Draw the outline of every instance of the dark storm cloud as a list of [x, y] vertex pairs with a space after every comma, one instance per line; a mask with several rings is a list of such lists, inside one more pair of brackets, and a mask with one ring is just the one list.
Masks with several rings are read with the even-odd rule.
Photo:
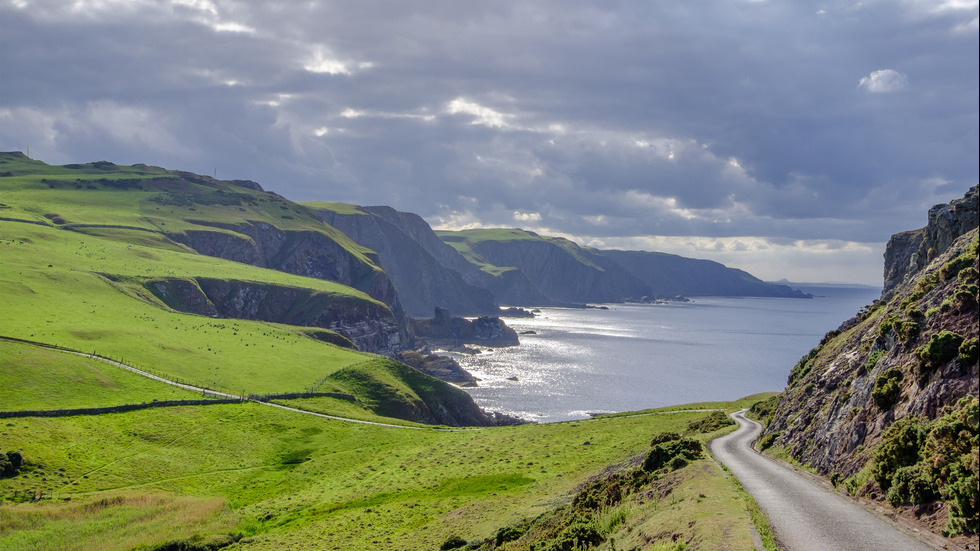
[[[142, 162], [256, 181], [288, 197], [391, 205], [448, 226], [497, 225], [530, 227], [602, 245], [659, 244], [655, 236], [691, 236], [704, 250], [757, 251], [818, 251], [826, 259], [844, 243], [880, 244], [893, 232], [923, 225], [926, 207], [958, 196], [977, 181], [978, 143], [977, 3], [917, 0], [814, 4], [794, 2], [426, 2], [276, 2], [91, 0], [74, 2], [13, 0], [0, 4], [0, 147], [32, 150], [33, 155], [52, 164], [107, 159], [123, 163]], [[880, 251], [867, 263], [880, 271]]]

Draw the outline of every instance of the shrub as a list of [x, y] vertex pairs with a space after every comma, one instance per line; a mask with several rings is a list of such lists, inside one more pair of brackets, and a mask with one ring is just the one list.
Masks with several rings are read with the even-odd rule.
[[662, 432], [655, 436], [654, 437], [651, 442], [651, 446], [655, 446], [658, 444], [675, 440], [679, 440], [681, 438], [680, 434], [673, 432]]
[[771, 447], [779, 436], [780, 432], [776, 431], [765, 435], [758, 441], [759, 450], [763, 451]]
[[933, 501], [938, 497], [936, 485], [929, 473], [927, 467], [920, 462], [914, 465], [898, 468], [892, 478], [890, 488], [887, 493], [886, 499], [894, 508], [907, 503], [916, 505]]
[[928, 343], [916, 349], [915, 354], [919, 360], [917, 372], [920, 384], [925, 381], [933, 370], [946, 364], [958, 356], [960, 347], [964, 341], [964, 337], [954, 332], [944, 330], [931, 337]]
[[689, 460], [699, 459], [702, 455], [703, 447], [700, 441], [688, 438], [681, 438], [681, 439], [660, 443], [654, 446], [648, 454], [644, 461], [642, 468], [645, 471], [650, 472], [658, 470], [668, 465], [669, 462], [677, 456], [681, 456]]
[[958, 350], [958, 359], [964, 364], [968, 366], [977, 363], [980, 358], [980, 350], [978, 350], [978, 337], [970, 337], [963, 341]]
[[749, 413], [764, 424], [768, 426], [775, 414], [775, 412], [780, 400], [780, 395], [775, 395], [765, 400], [754, 403], [750, 408]]
[[450, 537], [440, 546], [440, 550], [444, 551], [448, 550], [455, 549], [465, 546], [467, 543], [465, 539], [455, 535]]
[[960, 400], [956, 409], [947, 412], [934, 422], [925, 441], [924, 458], [944, 500], [950, 505], [950, 518], [947, 531], [953, 534], [957, 533], [976, 534], [980, 529], [978, 517], [978, 483], [980, 479], [978, 451], [980, 444], [980, 428], [977, 421], [980, 416], [980, 401], [975, 397], [969, 396]]
[[688, 431], [692, 433], [709, 433], [726, 426], [730, 426], [736, 424], [730, 417], [723, 412], [719, 411], [714, 411], [699, 420], [689, 423], [688, 427]]
[[688, 465], [687, 459], [682, 455], [678, 455], [673, 458], [669, 461], [668, 466], [672, 472], [673, 471], [678, 470]]
[[874, 402], [881, 410], [886, 411], [891, 409], [897, 401], [901, 393], [901, 382], [903, 378], [902, 372], [897, 368], [891, 368], [878, 376], [875, 381], [874, 387], [872, 391], [872, 398]]
[[521, 529], [513, 526], [507, 526], [499, 529], [497, 532], [494, 539], [496, 547], [505, 543], [519, 539], [524, 533]]
[[882, 349], [872, 350], [868, 356], [864, 365], [864, 371], [870, 373], [874, 368], [882, 357], [888, 353]]
[[14, 471], [19, 470], [23, 463], [23, 459], [21, 453], [18, 451], [8, 451], [6, 454], [7, 459], [11, 464]]
[[874, 451], [872, 455], [872, 475], [883, 491], [889, 490], [896, 472], [901, 468], [915, 465], [920, 459], [920, 449], [925, 441], [928, 426], [917, 417], [906, 417], [897, 421], [885, 431], [882, 442]]
[[798, 361], [796, 365], [792, 368], [788, 377], [787, 386], [792, 387], [812, 369], [812, 362], [822, 348], [819, 346], [812, 349]]

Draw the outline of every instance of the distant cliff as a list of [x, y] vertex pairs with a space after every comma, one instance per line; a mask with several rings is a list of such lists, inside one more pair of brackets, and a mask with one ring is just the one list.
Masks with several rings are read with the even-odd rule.
[[[455, 251], [442, 243], [424, 220], [413, 214], [400, 212], [388, 207], [362, 207], [332, 203], [311, 203], [321, 220], [341, 231], [357, 243], [376, 252], [379, 264], [389, 276], [408, 315], [415, 317], [429, 316], [436, 307], [445, 308], [457, 315], [493, 315], [499, 310], [493, 295], [488, 289], [469, 284], [451, 265], [466, 264], [463, 260], [454, 263], [450, 258]], [[443, 260], [437, 259], [431, 251], [441, 249]]]
[[[978, 294], [979, 268], [975, 186], [963, 199], [931, 208], [927, 228], [893, 236], [886, 251], [885, 288], [882, 298], [830, 333], [791, 370], [786, 391], [779, 398], [761, 443], [785, 448], [787, 454], [844, 484], [848, 490], [871, 498], [886, 499], [897, 507], [906, 507], [917, 516], [936, 516], [937, 529], [945, 529], [941, 520], [950, 517], [950, 531], [976, 532], [977, 476], [977, 423], [975, 398], [978, 394]], [[955, 429], [949, 441], [941, 432], [959, 419], [968, 419], [962, 429]], [[965, 499], [948, 478], [967, 476]], [[960, 466], [944, 471], [942, 465], [954, 463]], [[959, 401], [973, 396], [974, 404]], [[952, 451], [966, 444], [966, 451]]]
[[714, 261], [694, 259], [659, 252], [603, 250], [599, 253], [613, 260], [642, 281], [649, 287], [649, 293], [656, 296], [749, 296], [803, 298], [808, 297], [804, 293], [784, 285], [765, 282], [744, 271], [727, 267]]
[[716, 262], [654, 252], [601, 250], [579, 246], [566, 239], [542, 236], [522, 230], [491, 229], [436, 233], [447, 243], [452, 246], [481, 273], [477, 281], [491, 289], [501, 303], [519, 305], [570, 304], [592, 302], [614, 302], [645, 297], [685, 295], [804, 297], [809, 296], [783, 285], [766, 283], [743, 271], [729, 268]]
[[590, 302], [616, 302], [628, 297], [642, 296], [648, 293], [646, 285], [615, 262], [590, 249], [583, 248], [565, 239], [541, 236], [533, 232], [515, 229], [471, 230], [455, 232], [437, 232], [440, 237], [495, 281], [492, 288], [501, 302], [514, 305], [572, 304]]

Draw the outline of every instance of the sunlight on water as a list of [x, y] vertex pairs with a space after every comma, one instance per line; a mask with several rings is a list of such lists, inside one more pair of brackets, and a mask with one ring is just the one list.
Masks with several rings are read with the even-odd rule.
[[591, 414], [641, 409], [708, 400], [729, 400], [768, 390], [782, 390], [791, 367], [828, 332], [878, 297], [878, 289], [826, 290], [823, 295], [811, 300], [790, 299], [701, 297], [693, 302], [662, 305], [608, 305], [609, 310], [543, 308], [537, 317], [505, 320], [520, 334], [520, 346], [483, 350], [477, 354], [452, 354], [464, 368], [480, 379], [479, 387], [467, 390], [482, 407], [542, 422], [585, 418]]

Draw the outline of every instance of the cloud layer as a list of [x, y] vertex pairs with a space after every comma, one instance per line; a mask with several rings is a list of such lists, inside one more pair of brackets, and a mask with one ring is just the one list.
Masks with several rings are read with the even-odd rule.
[[978, 93], [977, 2], [911, 0], [821, 4], [760, 2], [655, 3], [578, 1], [469, 3], [445, 0], [418, 5], [399, 1], [282, 3], [211, 0], [16, 0], [0, 3], [0, 149], [27, 149], [49, 164], [100, 160], [152, 164], [256, 181], [294, 200], [320, 199], [389, 205], [421, 215], [440, 227], [519, 226], [605, 246], [674, 246], [683, 243], [756, 243], [745, 250], [704, 247], [670, 252], [718, 259], [771, 279], [813, 265], [812, 279], [879, 281], [882, 244], [892, 233], [924, 225], [927, 207], [957, 197], [978, 180]]

